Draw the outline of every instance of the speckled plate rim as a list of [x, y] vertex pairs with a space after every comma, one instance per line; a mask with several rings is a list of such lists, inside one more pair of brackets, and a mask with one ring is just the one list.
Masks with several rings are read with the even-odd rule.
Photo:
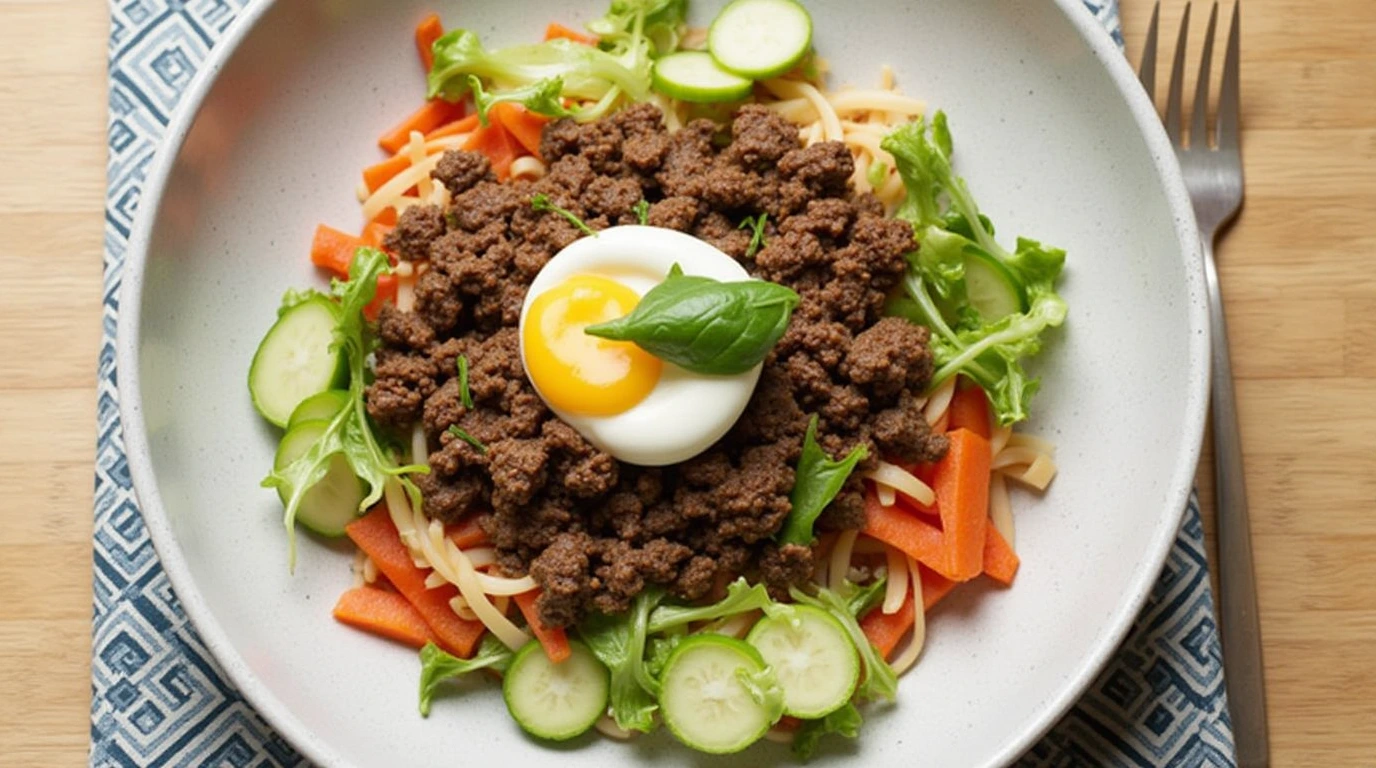
[[[133, 485], [150, 538], [180, 602], [205, 643], [239, 691], [303, 756], [320, 765], [345, 765], [343, 758], [289, 710], [253, 673], [203, 599], [179, 547], [157, 487], [143, 414], [139, 362], [142, 291], [153, 227], [170, 174], [189, 131], [221, 69], [276, 0], [262, 0], [248, 6], [190, 84], [171, 121], [144, 187], [123, 268], [116, 342], [117, 381], [123, 437]], [[1086, 46], [1107, 71], [1130, 110], [1145, 141], [1169, 205], [1185, 271], [1188, 305], [1188, 377], [1192, 384], [1184, 406], [1186, 445], [1174, 468], [1160, 519], [1124, 599], [1075, 673], [1051, 696], [1044, 712], [1011, 737], [996, 754], [991, 765], [1005, 765], [1017, 759], [1071, 708], [1124, 638], [1154, 585], [1178, 530], [1198, 463], [1208, 405], [1209, 333], [1202, 253], [1192, 208], [1173, 149], [1155, 108], [1116, 44], [1079, 0], [1055, 0]]]

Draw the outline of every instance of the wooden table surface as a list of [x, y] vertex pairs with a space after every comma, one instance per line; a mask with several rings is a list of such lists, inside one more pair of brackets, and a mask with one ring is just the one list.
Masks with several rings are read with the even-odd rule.
[[[1243, 26], [1243, 84], [1247, 202], [1242, 216], [1219, 250], [1237, 376], [1259, 580], [1273, 753], [1276, 765], [1376, 766], [1376, 432], [1376, 134], [1376, 4], [1367, 0], [1248, 0]], [[108, 18], [102, 0], [0, 0], [0, 349], [0, 496], [7, 500], [0, 549], [0, 766], [78, 765], [84, 762], [89, 742], [92, 469], [95, 437], [95, 379], [101, 319], [101, 262]], [[1150, 0], [1123, 0], [1123, 21], [1134, 60], [1151, 10]], [[1163, 38], [1172, 40], [1184, 0], [1166, 0]]]

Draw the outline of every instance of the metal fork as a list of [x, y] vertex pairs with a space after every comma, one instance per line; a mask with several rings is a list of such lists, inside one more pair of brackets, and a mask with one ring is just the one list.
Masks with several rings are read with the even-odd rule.
[[[1177, 155], [1194, 210], [1203, 247], [1212, 334], [1212, 367], [1211, 410], [1215, 457], [1215, 494], [1220, 560], [1220, 617], [1228, 701], [1240, 768], [1263, 768], [1270, 765], [1260, 633], [1243, 466], [1227, 331], [1213, 249], [1215, 238], [1236, 216], [1243, 199], [1243, 173], [1240, 151], [1239, 47], [1240, 0], [1234, 9], [1226, 46], [1213, 147], [1208, 138], [1209, 79], [1218, 6], [1214, 1], [1209, 17], [1188, 134], [1182, 134], [1182, 96], [1190, 6], [1187, 2], [1175, 51], [1164, 123]], [[1152, 15], [1140, 68], [1140, 79], [1148, 94], [1154, 96], [1157, 39], [1160, 4], [1158, 0]]]

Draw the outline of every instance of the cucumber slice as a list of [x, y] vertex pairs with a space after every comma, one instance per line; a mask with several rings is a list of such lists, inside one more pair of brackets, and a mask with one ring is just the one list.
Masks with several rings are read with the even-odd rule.
[[684, 744], [699, 751], [716, 754], [738, 752], [758, 740], [779, 718], [781, 710], [756, 699], [739, 677], [739, 673], [754, 674], [764, 670], [766, 665], [754, 647], [734, 638], [709, 634], [692, 636], [681, 642], [668, 659], [661, 680], [660, 707], [667, 727]]
[[[345, 532], [345, 526], [358, 516], [360, 506], [366, 495], [364, 484], [356, 475], [343, 453], [331, 455], [326, 475], [306, 492], [298, 509], [296, 521], [317, 534], [332, 537], [342, 536]], [[279, 444], [274, 460], [274, 468], [280, 470], [304, 454], [319, 438], [329, 424], [327, 420], [311, 420], [294, 425], [286, 433]], [[278, 488], [279, 497], [285, 506], [291, 494], [291, 489]]]
[[859, 679], [860, 665], [858, 652], [843, 626], [827, 612], [810, 606], [792, 605], [788, 613], [760, 619], [745, 640], [757, 649], [765, 662], [774, 668], [784, 695], [784, 710], [786, 714], [805, 719], [820, 718], [838, 709], [851, 699]]
[[721, 11], [710, 26], [708, 34], [708, 49], [712, 57], [725, 69], [741, 76], [756, 79], [765, 79], [788, 72], [806, 55], [811, 45], [812, 33], [812, 19], [804, 7], [793, 0], [735, 0]]
[[976, 248], [967, 247], [964, 251], [964, 266], [967, 294], [970, 304], [986, 322], [994, 322], [1008, 315], [1027, 311], [1027, 301], [1022, 285], [1007, 267], [996, 258]]
[[269, 330], [258, 347], [250, 367], [248, 384], [254, 407], [268, 420], [278, 426], [287, 427], [292, 411], [305, 399], [320, 392], [346, 383], [347, 371], [344, 350], [332, 347], [335, 328], [338, 322], [338, 308], [328, 297], [316, 296], [287, 309]]
[[349, 402], [349, 394], [347, 390], [339, 389], [330, 389], [307, 398], [300, 403], [292, 412], [288, 421], [288, 429], [306, 421], [329, 420], [339, 413]]
[[525, 731], [537, 737], [559, 741], [570, 739], [587, 731], [607, 710], [609, 690], [609, 673], [584, 644], [570, 640], [571, 656], [557, 665], [550, 661], [538, 641], [531, 641], [521, 648], [510, 663], [503, 680], [503, 695], [510, 714]]
[[720, 67], [709, 53], [699, 51], [686, 51], [666, 55], [656, 60], [653, 67], [652, 80], [655, 89], [671, 97], [690, 102], [711, 103], [735, 101], [750, 96], [753, 84], [751, 80], [731, 73]]

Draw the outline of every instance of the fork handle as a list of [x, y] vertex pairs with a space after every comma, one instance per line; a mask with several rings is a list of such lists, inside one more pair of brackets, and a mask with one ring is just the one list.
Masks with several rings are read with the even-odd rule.
[[1222, 307], [1211, 238], [1204, 237], [1206, 279], [1209, 293], [1212, 341], [1212, 419], [1217, 530], [1220, 561], [1220, 601], [1221, 631], [1228, 705], [1234, 734], [1239, 768], [1265, 768], [1270, 765], [1261, 642], [1250, 529], [1243, 470], [1243, 462], [1226, 323]]

